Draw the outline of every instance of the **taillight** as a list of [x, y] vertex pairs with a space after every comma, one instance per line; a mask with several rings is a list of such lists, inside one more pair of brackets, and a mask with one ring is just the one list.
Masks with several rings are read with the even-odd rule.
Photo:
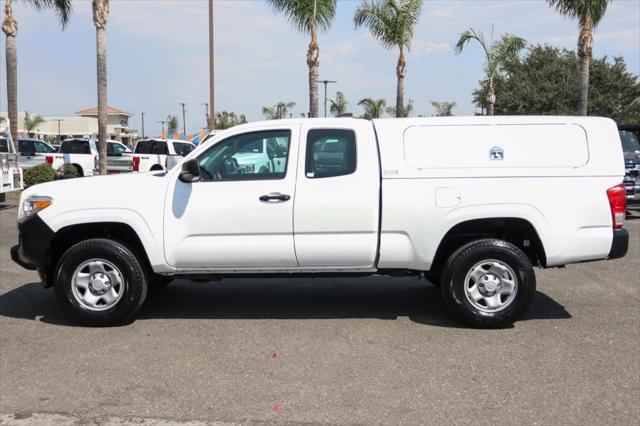
[[94, 156], [94, 169], [97, 170], [98, 168], [98, 157], [96, 156]]
[[626, 199], [625, 188], [622, 183], [607, 190], [607, 194], [610, 206], [612, 218], [613, 226], [616, 229], [622, 228], [623, 226], [626, 213]]
[[51, 155], [47, 155], [46, 158], [46, 163], [51, 166], [53, 165], [53, 156]]
[[140, 163], [140, 157], [133, 157], [133, 171], [139, 171]]

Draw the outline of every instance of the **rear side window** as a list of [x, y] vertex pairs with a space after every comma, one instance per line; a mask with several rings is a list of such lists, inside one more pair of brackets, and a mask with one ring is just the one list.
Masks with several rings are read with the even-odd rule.
[[85, 140], [66, 140], [61, 143], [60, 152], [66, 154], [91, 154], [90, 148], [89, 141]]
[[4, 152], [5, 153], [9, 152], [8, 143], [8, 139], [3, 137], [0, 137], [0, 152]]
[[189, 154], [195, 147], [193, 144], [189, 143], [173, 143], [173, 146], [175, 151], [177, 155], [185, 156]]
[[139, 141], [136, 146], [135, 153], [145, 154], [168, 155], [168, 151], [167, 142], [163, 141]]
[[356, 145], [355, 132], [351, 130], [339, 129], [313, 129], [308, 132], [307, 139], [305, 171], [306, 178], [322, 178], [339, 176], [351, 174], [355, 172], [357, 163], [356, 152]]

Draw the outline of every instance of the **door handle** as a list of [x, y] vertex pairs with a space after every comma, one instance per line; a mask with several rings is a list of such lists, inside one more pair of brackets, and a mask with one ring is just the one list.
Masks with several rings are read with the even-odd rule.
[[291, 199], [290, 195], [278, 193], [270, 193], [270, 194], [259, 196], [259, 200], [264, 202], [277, 201], [287, 201]]

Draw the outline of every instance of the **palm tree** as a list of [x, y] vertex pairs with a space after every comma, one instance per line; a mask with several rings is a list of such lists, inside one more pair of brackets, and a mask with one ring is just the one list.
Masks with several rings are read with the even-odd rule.
[[295, 102], [287, 102], [279, 101], [276, 105], [269, 107], [263, 107], [262, 112], [264, 116], [267, 120], [283, 119], [286, 118], [290, 110], [294, 108], [296, 104]]
[[106, 32], [107, 20], [109, 12], [109, 0], [92, 0], [93, 20], [96, 30], [97, 66], [97, 101], [98, 123], [99, 155], [99, 174], [103, 175], [107, 173], [107, 79], [106, 38]]
[[[402, 118], [410, 117], [410, 116], [413, 111], [414, 107], [413, 100], [409, 98], [408, 104], [405, 105], [402, 112]], [[389, 115], [398, 117], [397, 114], [397, 110], [395, 106], [391, 106], [386, 108], [386, 111]]]
[[233, 127], [242, 124], [247, 123], [246, 116], [243, 114], [237, 115], [233, 112], [224, 111], [216, 113], [216, 128], [221, 130]]
[[[487, 90], [487, 111], [488, 115], [494, 115], [494, 107], [496, 99], [494, 83], [494, 78], [507, 61], [517, 55], [526, 45], [526, 40], [511, 34], [504, 34], [501, 39], [495, 42], [491, 40], [491, 44], [487, 43], [483, 33], [475, 30], [472, 28], [461, 34], [455, 48], [456, 54], [460, 54], [467, 43], [473, 40], [477, 41], [483, 48], [486, 58]], [[492, 30], [492, 40], [493, 38], [493, 28]]]
[[41, 115], [32, 115], [27, 111], [25, 111], [24, 124], [25, 129], [27, 130], [27, 134], [32, 137], [34, 131], [38, 126], [46, 121]]
[[311, 38], [307, 53], [307, 64], [309, 68], [309, 107], [310, 117], [318, 117], [318, 80], [319, 58], [319, 48], [317, 40], [318, 29], [325, 30], [329, 28], [335, 15], [336, 7], [336, 0], [266, 0], [273, 7], [275, 11], [283, 13], [294, 26], [301, 32], [310, 34]]
[[613, 0], [547, 0], [550, 5], [559, 13], [572, 19], [577, 19], [579, 24], [580, 32], [578, 40], [577, 49], [579, 68], [577, 83], [578, 87], [578, 97], [577, 114], [587, 116], [588, 106], [589, 70], [592, 57], [593, 31], [605, 15], [608, 4]]
[[[13, 14], [12, 5], [12, 0], [6, 0], [5, 5], [5, 12], [4, 19], [2, 23], [2, 29], [6, 36], [6, 56], [8, 116], [12, 138], [18, 140], [18, 106], [17, 83], [17, 57], [16, 36], [18, 29], [16, 20]], [[64, 30], [72, 10], [71, 0], [24, 0], [24, 2], [31, 5], [37, 10], [48, 8], [54, 9], [58, 16]]]
[[345, 96], [343, 92], [339, 91], [336, 94], [336, 100], [330, 100], [331, 104], [330, 111], [334, 116], [338, 117], [342, 115], [347, 112], [348, 104]]
[[457, 104], [456, 102], [452, 102], [442, 101], [443, 102], [435, 101], [431, 101], [431, 105], [432, 105], [436, 112], [435, 116], [453, 116], [452, 110]]
[[385, 110], [386, 102], [384, 99], [363, 98], [357, 104], [364, 109], [364, 113], [361, 117], [370, 120], [379, 118], [383, 116]]
[[388, 49], [396, 47], [400, 50], [396, 68], [397, 84], [396, 105], [396, 117], [404, 117], [404, 81], [406, 73], [405, 48], [409, 49], [415, 26], [419, 19], [422, 8], [422, 0], [365, 0], [357, 9], [354, 18], [355, 27], [366, 26], [375, 39], [381, 42], [384, 47]]
[[169, 115], [166, 120], [167, 128], [167, 134], [170, 135], [176, 133], [178, 128], [179, 124], [177, 116], [173, 115]]

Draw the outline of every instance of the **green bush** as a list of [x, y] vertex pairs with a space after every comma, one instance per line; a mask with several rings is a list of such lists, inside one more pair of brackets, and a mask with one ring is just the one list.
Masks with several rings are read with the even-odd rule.
[[46, 182], [53, 181], [56, 176], [56, 172], [50, 165], [46, 164], [42, 164], [26, 170], [24, 173], [24, 182], [26, 186], [30, 186]]
[[79, 176], [78, 171], [78, 169], [73, 165], [69, 163], [65, 163], [62, 167], [58, 172], [58, 174], [65, 178], [72, 178], [77, 177]]

